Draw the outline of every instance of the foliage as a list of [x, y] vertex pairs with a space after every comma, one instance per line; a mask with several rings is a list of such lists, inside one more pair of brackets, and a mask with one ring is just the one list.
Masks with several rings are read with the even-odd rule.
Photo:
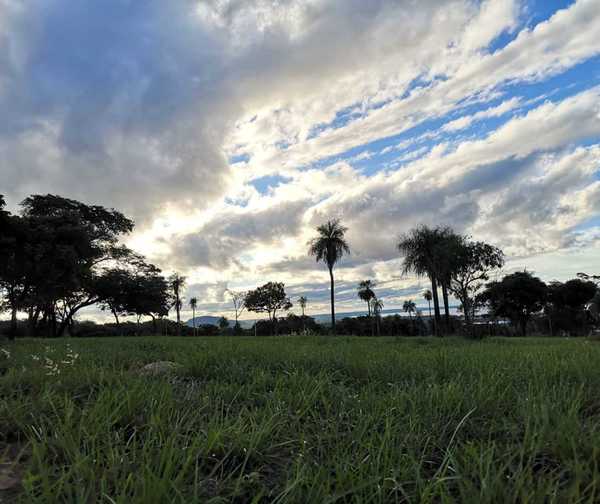
[[18, 310], [27, 312], [29, 328], [28, 333], [32, 335], [43, 331], [50, 336], [59, 336], [73, 328], [75, 315], [86, 306], [99, 305], [111, 310], [117, 321], [120, 314], [148, 315], [152, 317], [166, 315], [167, 294], [160, 270], [126, 247], [118, 244], [119, 239], [133, 229], [134, 223], [118, 211], [95, 205], [89, 205], [70, 199], [48, 194], [30, 196], [21, 203], [21, 215], [12, 215], [0, 210], [0, 239], [1, 245], [0, 289], [5, 293], [5, 303], [11, 312], [12, 327], [11, 334], [15, 334]]
[[548, 302], [545, 308], [551, 327], [551, 332], [560, 331], [565, 331], [570, 333], [577, 332], [585, 333], [588, 325], [588, 314], [585, 309], [593, 299], [597, 292], [597, 287], [595, 283], [589, 280], [573, 279], [564, 283], [558, 282], [553, 282], [548, 285]]
[[281, 310], [286, 311], [293, 306], [290, 299], [286, 296], [284, 283], [278, 282], [269, 282], [255, 289], [247, 292], [245, 298], [244, 303], [248, 311], [259, 313], [267, 313], [270, 321], [273, 326], [276, 321], [277, 312]]
[[466, 325], [469, 329], [477, 308], [476, 298], [485, 283], [489, 280], [490, 272], [500, 268], [504, 265], [504, 254], [499, 248], [480, 241], [471, 241], [466, 237], [455, 235], [448, 245], [448, 254], [450, 258], [449, 274], [450, 276], [449, 289], [461, 303]]
[[506, 276], [500, 281], [488, 283], [484, 291], [480, 296], [480, 300], [488, 305], [494, 315], [508, 318], [515, 324], [520, 326], [522, 335], [525, 336], [527, 331], [527, 324], [533, 314], [541, 312], [546, 302], [548, 294], [548, 288], [545, 283], [527, 271], [513, 273]]

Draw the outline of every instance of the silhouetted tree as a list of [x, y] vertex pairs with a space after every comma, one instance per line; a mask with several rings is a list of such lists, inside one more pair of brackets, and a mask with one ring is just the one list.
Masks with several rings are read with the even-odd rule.
[[196, 335], [196, 321], [195, 312], [197, 307], [198, 301], [196, 297], [192, 297], [189, 302], [189, 305], [192, 310], [193, 318], [192, 317], [193, 325], [193, 331], [195, 337]]
[[305, 320], [305, 310], [307, 303], [307, 299], [305, 296], [301, 296], [298, 301], [301, 308], [302, 316], [302, 331], [306, 333]]
[[433, 320], [434, 328], [434, 333], [435, 331], [435, 319], [432, 319], [431, 310], [431, 308], [432, 294], [430, 290], [425, 290], [423, 293], [423, 297], [428, 303], [429, 320]]
[[247, 291], [244, 301], [247, 310], [256, 313], [267, 313], [271, 324], [272, 332], [276, 329], [277, 311], [282, 310], [287, 311], [292, 307], [292, 303], [285, 293], [284, 283], [276, 282], [269, 282], [253, 290]]
[[488, 283], [484, 291], [480, 294], [480, 299], [488, 305], [495, 316], [506, 317], [512, 321], [514, 325], [519, 325], [523, 336], [527, 335], [527, 325], [532, 315], [541, 311], [545, 304], [548, 293], [548, 288], [545, 283], [527, 271], [522, 271], [505, 276], [501, 281]]
[[218, 325], [221, 332], [222, 333], [224, 333], [229, 327], [229, 321], [226, 316], [222, 316], [219, 318]]
[[546, 307], [547, 314], [551, 325], [551, 333], [553, 328], [564, 330], [585, 330], [586, 322], [586, 307], [593, 299], [597, 291], [596, 285], [593, 281], [578, 279], [570, 280], [564, 283], [558, 282], [553, 282], [548, 285], [548, 303]]
[[381, 312], [384, 306], [384, 304], [382, 300], [378, 298], [374, 297], [376, 298], [373, 298], [372, 303], [373, 313], [376, 321], [377, 333], [378, 337], [381, 334], [380, 327]]
[[409, 314], [409, 318], [411, 323], [411, 327], [413, 327], [413, 315], [416, 311], [416, 305], [414, 301], [410, 300], [406, 300], [403, 304], [403, 311]]
[[371, 301], [375, 298], [375, 294], [373, 289], [376, 285], [374, 281], [368, 280], [364, 280], [359, 283], [358, 288], [358, 297], [362, 300], [367, 303], [368, 311], [368, 316], [371, 316]]
[[238, 321], [239, 317], [245, 308], [244, 300], [246, 293], [244, 292], [229, 290], [228, 288], [227, 292], [230, 296], [234, 307], [235, 325], [234, 327], [236, 332], [239, 332], [240, 326]]
[[173, 306], [174, 306], [176, 310], [177, 328], [177, 335], [181, 336], [181, 322], [180, 313], [182, 306], [183, 301], [181, 295], [186, 283], [186, 277], [180, 275], [179, 273], [175, 272], [169, 278], [169, 282], [173, 294], [174, 302]]
[[72, 325], [75, 314], [81, 309], [99, 302], [100, 298], [96, 289], [96, 281], [104, 271], [132, 255], [130, 250], [117, 244], [118, 237], [133, 230], [133, 222], [115, 210], [95, 205], [87, 205], [77, 201], [53, 195], [32, 195], [21, 203], [21, 215], [12, 219], [14, 246], [6, 272], [0, 279], [9, 292], [8, 298], [12, 311], [23, 310], [28, 311], [30, 331], [37, 327], [39, 318], [50, 336], [59, 336]]
[[434, 327], [436, 334], [442, 335], [439, 330], [441, 320], [438, 294], [439, 260], [438, 256], [439, 252], [438, 246], [440, 239], [440, 233], [436, 230], [423, 225], [413, 229], [406, 234], [402, 235], [397, 246], [400, 252], [404, 257], [402, 274], [414, 273], [418, 276], [426, 276], [430, 279], [432, 286], [431, 290], [434, 303], [434, 312], [435, 320]]
[[339, 219], [334, 219], [317, 227], [318, 236], [311, 241], [309, 245], [309, 254], [315, 256], [317, 261], [324, 262], [328, 267], [330, 278], [331, 321], [333, 334], [335, 334], [335, 319], [334, 280], [333, 269], [335, 265], [344, 255], [350, 253], [350, 249], [348, 244], [345, 239], [345, 235], [347, 228], [341, 225]]

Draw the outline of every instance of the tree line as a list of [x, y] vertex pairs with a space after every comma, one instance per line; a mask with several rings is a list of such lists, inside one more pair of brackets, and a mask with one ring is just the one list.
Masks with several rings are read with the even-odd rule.
[[[134, 222], [116, 210], [49, 194], [29, 196], [20, 205], [20, 212], [14, 215], [5, 210], [5, 199], [0, 195], [0, 308], [10, 312], [10, 337], [16, 334], [18, 312], [27, 315], [27, 334], [57, 337], [71, 330], [76, 316], [81, 310], [95, 305], [113, 315], [117, 331], [121, 326], [121, 316], [136, 316], [138, 328], [142, 317], [150, 317], [152, 332], [158, 334], [157, 319], [164, 322], [172, 308], [176, 314], [175, 333], [182, 334], [181, 311], [184, 305], [185, 277], [177, 273], [165, 277], [158, 267], [119, 242], [134, 229]], [[428, 304], [429, 316], [425, 322], [413, 299], [405, 301], [403, 307], [410, 321], [380, 317], [385, 302], [376, 295], [376, 282], [367, 278], [357, 285], [357, 297], [367, 304], [367, 316], [353, 321], [343, 321], [341, 332], [380, 334], [392, 331], [414, 334], [434, 333], [440, 336], [454, 332], [458, 325], [470, 335], [476, 335], [475, 322], [478, 313], [485, 312], [490, 319], [505, 318], [524, 335], [533, 317], [544, 318], [549, 334], [586, 330], [598, 317], [600, 277], [582, 273], [575, 279], [547, 284], [527, 271], [514, 273], [490, 282], [491, 275], [500, 271], [506, 260], [500, 248], [457, 233], [448, 226], [429, 227], [421, 225], [400, 236], [396, 247], [402, 258], [402, 273], [427, 278], [431, 286], [422, 295]], [[238, 318], [244, 310], [267, 315], [268, 321], [254, 324], [254, 331], [287, 332], [318, 331], [314, 320], [304, 314], [308, 301], [303, 295], [298, 300], [303, 316], [289, 316], [280, 321], [281, 315], [293, 307], [282, 282], [268, 282], [248, 292], [229, 291], [235, 317], [234, 334], [242, 333]], [[329, 276], [331, 317], [330, 332], [336, 333], [334, 268], [351, 251], [346, 236], [347, 229], [336, 218], [317, 227], [315, 238], [308, 243], [308, 254], [326, 266]], [[459, 301], [462, 319], [450, 316], [450, 295]], [[193, 334], [198, 334], [196, 323], [197, 297], [188, 301], [193, 314]], [[229, 322], [224, 318], [220, 323], [222, 333], [229, 329]], [[202, 334], [215, 332], [201, 327]]]

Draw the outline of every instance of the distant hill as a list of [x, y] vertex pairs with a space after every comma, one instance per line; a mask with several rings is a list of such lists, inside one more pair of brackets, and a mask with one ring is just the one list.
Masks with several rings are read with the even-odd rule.
[[[196, 326], [205, 325], [211, 325], [218, 326], [220, 316], [213, 316], [208, 315], [196, 317]], [[352, 318], [367, 315], [366, 311], [352, 311], [350, 312], [344, 312], [336, 313], [336, 320], [340, 320], [348, 317]], [[324, 325], [328, 325], [331, 317], [329, 313], [323, 313], [321, 314], [308, 314], [318, 323]], [[408, 317], [409, 316], [400, 309], [383, 309], [381, 315], [385, 316], [397, 314]], [[246, 319], [238, 321], [241, 326], [246, 329], [251, 328], [257, 319]], [[426, 308], [418, 307], [423, 317], [428, 317], [428, 309]], [[451, 306], [451, 315], [457, 315], [458, 311], [456, 306]], [[186, 322], [186, 326], [193, 327], [193, 319], [191, 319]], [[229, 326], [233, 327], [235, 321], [229, 320]]]
[[[201, 316], [195, 318], [195, 323], [196, 327], [203, 325], [211, 325], [218, 326], [221, 316]], [[254, 325], [254, 320], [240, 320], [239, 323], [244, 328], [250, 328]], [[189, 319], [185, 324], [190, 327], [194, 327], [194, 319]], [[229, 320], [229, 326], [233, 327], [236, 321]]]

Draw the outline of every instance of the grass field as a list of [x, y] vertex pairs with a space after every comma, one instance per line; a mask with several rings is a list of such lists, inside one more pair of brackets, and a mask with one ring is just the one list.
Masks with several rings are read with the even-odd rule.
[[[24, 340], [0, 345], [11, 355], [0, 359], [0, 476], [21, 480], [20, 484], [0, 493], [0, 501], [143, 503], [174, 502], [281, 502], [304, 503], [339, 502], [600, 502], [600, 344], [584, 340], [536, 339], [489, 339], [479, 343], [459, 339], [357, 338], [156, 338], [65, 340]], [[166, 359], [182, 364], [175, 376], [145, 377], [136, 372], [144, 363]]]

